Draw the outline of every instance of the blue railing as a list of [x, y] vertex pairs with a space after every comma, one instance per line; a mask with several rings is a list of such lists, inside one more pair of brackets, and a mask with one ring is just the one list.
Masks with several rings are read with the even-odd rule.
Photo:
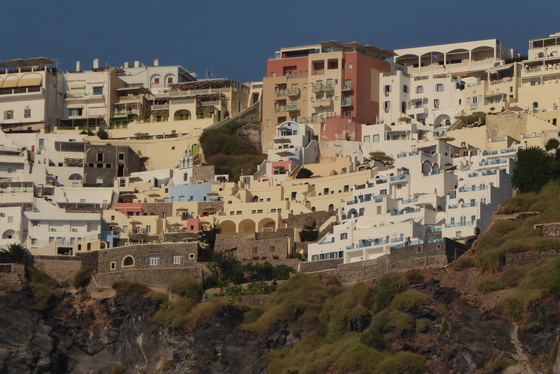
[[462, 209], [463, 208], [468, 207], [474, 207], [478, 206], [478, 203], [476, 202], [468, 202], [470, 203], [465, 203], [461, 204]]
[[445, 224], [445, 227], [448, 228], [459, 227], [470, 226], [474, 225], [474, 222], [470, 221], [472, 222], [461, 222], [455, 223]]
[[482, 174], [484, 176], [489, 175], [493, 175], [497, 174], [497, 170], [486, 170], [488, 171], [483, 171]]
[[395, 243], [404, 241], [404, 237], [400, 237], [398, 238], [393, 238], [389, 241], [392, 243]]
[[413, 199], [409, 199], [403, 200], [403, 204], [406, 204], [418, 202], [418, 198], [411, 198]]
[[492, 165], [503, 164], [507, 163], [507, 159], [497, 159], [495, 160], [486, 161], [482, 161], [478, 164], [481, 166]]
[[448, 209], [454, 209], [458, 208], [458, 204], [450, 204], [449, 206], [448, 204]]
[[479, 175], [480, 174], [476, 172], [472, 172], [467, 175], [470, 177], [478, 177]]
[[430, 243], [443, 242], [443, 238], [435, 238], [431, 237], [427, 239], [427, 243], [432, 244]]
[[398, 181], [403, 180], [407, 178], [407, 174], [403, 174], [399, 175], [390, 177], [390, 180], [393, 181]]
[[487, 190], [489, 186], [485, 185], [480, 185], [478, 186], [463, 187], [459, 188], [459, 192], [478, 191], [483, 190]]
[[442, 230], [443, 229], [439, 226], [432, 226], [427, 228], [428, 232], [441, 232]]

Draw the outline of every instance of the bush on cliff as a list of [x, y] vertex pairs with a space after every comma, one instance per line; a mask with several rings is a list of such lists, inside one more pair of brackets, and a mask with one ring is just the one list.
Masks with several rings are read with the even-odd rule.
[[175, 294], [186, 298], [198, 303], [202, 299], [203, 290], [201, 284], [196, 280], [190, 277], [183, 277], [178, 279], [177, 279], [169, 284], [168, 287], [171, 292]]
[[112, 288], [116, 291], [118, 295], [142, 295], [149, 291], [149, 288], [145, 285], [141, 283], [129, 281], [130, 280], [119, 280], [112, 283]]
[[83, 288], [88, 286], [92, 276], [94, 272], [94, 268], [85, 266], [80, 269], [76, 274], [73, 281], [73, 286], [76, 288]]
[[27, 278], [35, 300], [37, 303], [37, 307], [42, 310], [46, 309], [49, 306], [53, 296], [53, 290], [59, 285], [57, 281], [51, 277], [46, 273], [34, 267], [26, 267], [26, 278]]

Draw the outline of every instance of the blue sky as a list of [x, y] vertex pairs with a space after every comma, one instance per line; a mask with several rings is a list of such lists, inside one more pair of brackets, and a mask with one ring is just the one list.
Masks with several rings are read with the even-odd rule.
[[109, 0], [57, 0], [46, 1], [28, 0], [3, 2], [0, 9], [3, 15], [0, 61], [41, 56], [59, 59], [62, 70], [73, 70], [77, 59], [82, 62], [82, 69], [90, 69], [93, 58], [99, 58], [102, 65], [121, 66], [126, 61], [140, 60], [147, 64], [158, 58], [162, 66], [179, 64], [203, 77], [206, 70], [210, 70], [216, 77], [226, 77], [240, 81], [261, 80], [266, 71], [266, 60], [282, 47], [310, 44], [328, 40], [355, 41], [389, 49], [404, 48], [491, 38], [496, 38], [523, 54], [527, 53], [528, 39], [543, 37], [559, 31], [560, 2], [555, 0], [541, 1], [472, 0], [463, 2], [434, 0], [422, 1], [387, 1], [383, 4], [374, 0], [319, 1], [291, 0], [272, 2], [252, 0], [227, 1], [169, 0]]

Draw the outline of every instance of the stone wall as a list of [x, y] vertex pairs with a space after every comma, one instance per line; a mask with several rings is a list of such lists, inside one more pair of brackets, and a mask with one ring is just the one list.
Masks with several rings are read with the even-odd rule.
[[293, 230], [285, 229], [281, 229], [275, 232], [219, 234], [216, 236], [215, 251], [226, 251], [231, 250], [235, 257], [243, 261], [252, 260], [286, 259], [290, 257], [292, 252], [293, 234]]
[[543, 236], [551, 238], [560, 239], [560, 223], [549, 223], [547, 224], [543, 224], [542, 226]]
[[78, 253], [76, 254], [76, 258], [80, 259], [81, 263], [82, 266], [87, 267], [85, 266], [90, 267], [94, 269], [98, 269], [99, 251], [93, 251], [95, 252], [83, 253]]
[[306, 213], [295, 215], [291, 214], [288, 216], [287, 225], [288, 228], [295, 228], [299, 230], [304, 228], [308, 228], [319, 229], [328, 219], [336, 214], [336, 212], [319, 211], [317, 212]]
[[547, 258], [551, 258], [560, 255], [560, 250], [551, 250], [547, 251], [535, 251], [519, 253], [507, 253], [506, 256], [504, 268], [519, 266], [524, 266], [532, 264], [542, 259]]
[[181, 242], [186, 242], [197, 241], [198, 239], [198, 233], [190, 232], [172, 232], [168, 233], [164, 233], [164, 241], [167, 242], [174, 242], [172, 243]]
[[343, 259], [331, 259], [327, 260], [310, 262], [304, 262], [300, 263], [299, 268], [299, 272], [308, 273], [319, 272], [327, 270], [332, 270], [337, 268], [337, 266], [343, 264]]
[[100, 273], [94, 275], [94, 284], [98, 287], [111, 287], [114, 282], [120, 280], [127, 280], [142, 283], [151, 287], [165, 287], [175, 279], [187, 276], [202, 281], [202, 267], [197, 265], [190, 267], [164, 267], [149, 269], [129, 269], [110, 272]]
[[163, 219], [163, 213], [166, 213], [166, 217], [172, 217], [172, 207], [173, 203], [169, 202], [163, 202], [159, 203], [142, 203], [142, 211], [147, 215], [155, 215]]
[[214, 181], [215, 169], [214, 165], [203, 165], [199, 166], [194, 166], [192, 173], [189, 184], [195, 184], [199, 182], [197, 181], [210, 182]]
[[344, 264], [337, 264], [333, 270], [333, 262], [342, 260], [333, 260], [317, 261], [315, 265], [306, 265], [311, 263], [302, 263], [299, 271], [309, 273], [318, 273], [335, 276], [343, 283], [347, 283], [367, 280], [386, 274], [420, 268], [427, 268], [431, 267], [444, 266], [461, 255], [466, 251], [466, 246], [450, 239], [445, 238], [442, 242], [428, 243], [421, 245], [414, 245], [406, 246], [373, 260]]
[[[133, 270], [144, 269], [153, 270], [159, 268], [174, 268], [194, 266], [197, 261], [198, 247], [198, 243], [161, 243], [157, 244], [149, 244], [135, 245], [113, 248], [106, 250], [99, 251], [98, 273], [103, 273], [124, 270]], [[178, 254], [183, 255], [182, 264], [173, 264], [173, 255]], [[149, 256], [159, 256], [159, 265], [149, 265]]]
[[25, 277], [25, 265], [21, 264], [9, 263], [4, 264], [0, 264], [0, 284], [15, 285], [22, 285], [24, 281]]
[[82, 266], [80, 258], [74, 257], [52, 256], [34, 256], [34, 264], [36, 268], [46, 273], [59, 282], [63, 282], [67, 281], [72, 282], [76, 274]]

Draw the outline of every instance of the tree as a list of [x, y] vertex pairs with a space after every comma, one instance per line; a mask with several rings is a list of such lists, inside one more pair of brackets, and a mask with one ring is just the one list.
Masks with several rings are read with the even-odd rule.
[[216, 279], [217, 285], [221, 288], [225, 287], [231, 284], [239, 284], [244, 282], [243, 268], [239, 260], [234, 257], [232, 253], [229, 251], [227, 252], [213, 252], [211, 261], [207, 265], [209, 271], [212, 277]]
[[202, 243], [205, 248], [210, 251], [210, 254], [214, 249], [217, 234], [221, 233], [221, 228], [215, 224], [208, 229], [204, 227], [198, 234], [198, 240]]
[[560, 141], [559, 140], [555, 138], [552, 138], [548, 140], [545, 146], [546, 151], [557, 150], [560, 145]]
[[107, 131], [101, 128], [100, 128], [96, 134], [99, 139], [108, 139], [109, 137]]
[[13, 244], [8, 244], [7, 248], [0, 250], [0, 262], [5, 263], [24, 263], [27, 256], [27, 251], [25, 247], [21, 244], [11, 243]]
[[519, 149], [517, 152], [517, 165], [512, 177], [512, 183], [521, 193], [530, 192], [537, 192], [552, 178], [552, 173], [553, 159], [545, 150], [539, 147], [531, 147], [524, 149]]
[[296, 176], [296, 179], [301, 179], [310, 178], [313, 174], [314, 173], [310, 170], [306, 168], [301, 168]]

